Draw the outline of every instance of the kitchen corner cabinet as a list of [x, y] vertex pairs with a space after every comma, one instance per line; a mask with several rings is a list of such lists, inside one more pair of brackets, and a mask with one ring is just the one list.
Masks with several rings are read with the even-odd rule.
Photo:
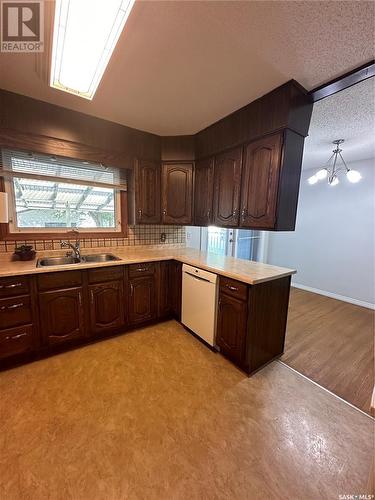
[[212, 220], [213, 190], [214, 162], [214, 157], [206, 159], [198, 160], [195, 164], [194, 195], [194, 224], [198, 226], [207, 226], [211, 224]]
[[213, 223], [220, 227], [237, 227], [239, 220], [240, 192], [241, 186], [242, 154], [242, 146], [216, 156], [215, 161], [214, 186], [213, 217]]
[[162, 166], [162, 223], [167, 224], [176, 224], [187, 225], [192, 224], [193, 192], [193, 163], [164, 163]]
[[236, 365], [247, 373], [250, 374], [282, 354], [284, 349], [285, 334], [288, 308], [290, 284], [290, 276], [284, 278], [255, 285], [249, 285], [226, 278], [220, 277], [219, 284], [219, 304], [217, 330], [217, 344], [221, 352]]
[[161, 181], [161, 167], [159, 162], [143, 160], [137, 160], [135, 166], [135, 186], [136, 208], [135, 216], [137, 224], [160, 224], [161, 220], [161, 201], [160, 197]]

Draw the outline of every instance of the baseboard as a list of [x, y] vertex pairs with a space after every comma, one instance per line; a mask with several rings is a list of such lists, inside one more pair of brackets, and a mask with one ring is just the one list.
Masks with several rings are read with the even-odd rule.
[[318, 289], [304, 285], [296, 283], [292, 283], [291, 286], [300, 289], [315, 293], [332, 298], [346, 302], [363, 307], [370, 309], [375, 310], [375, 304], [374, 304], [349, 297]]

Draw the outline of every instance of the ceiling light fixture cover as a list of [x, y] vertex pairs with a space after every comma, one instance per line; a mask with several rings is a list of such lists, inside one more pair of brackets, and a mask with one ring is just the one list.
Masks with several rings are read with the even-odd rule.
[[[339, 146], [344, 142], [344, 139], [339, 139], [332, 142], [336, 146], [334, 150], [325, 167], [321, 169], [312, 176], [308, 178], [308, 183], [311, 185], [316, 184], [320, 180], [327, 179], [330, 186], [334, 186], [339, 184], [339, 180], [338, 175], [340, 172], [344, 171], [349, 182], [353, 183], [357, 183], [362, 177], [359, 171], [349, 169], [341, 153], [342, 151]], [[342, 165], [337, 164], [340, 158]]]
[[51, 68], [51, 76], [50, 85], [57, 89], [91, 100], [95, 93], [121, 33], [135, 1], [134, 0], [56, 0]]

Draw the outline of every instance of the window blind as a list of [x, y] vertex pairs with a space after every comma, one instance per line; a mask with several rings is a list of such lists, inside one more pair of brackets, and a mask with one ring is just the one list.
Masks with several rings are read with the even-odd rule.
[[109, 188], [125, 191], [127, 190], [126, 170], [122, 170], [114, 167], [110, 167], [95, 163], [58, 156], [54, 156], [31, 152], [27, 152], [18, 150], [2, 149], [1, 154], [0, 176], [11, 178], [23, 178], [56, 182], [62, 182], [68, 184], [78, 184], [86, 186]]

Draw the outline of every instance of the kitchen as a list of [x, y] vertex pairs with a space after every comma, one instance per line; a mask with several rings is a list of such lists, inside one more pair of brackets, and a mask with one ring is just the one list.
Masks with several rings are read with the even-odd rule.
[[[120, 99], [112, 106], [110, 88], [122, 79], [107, 80], [123, 58], [115, 41], [95, 87], [84, 94], [73, 71], [69, 88], [66, 70], [74, 56], [67, 41], [67, 57], [59, 59], [57, 29], [65, 24], [64, 2], [44, 2], [48, 56], [22, 54], [1, 53], [4, 63], [0, 94], [1, 195], [0, 200], [0, 356], [4, 446], [1, 491], [5, 497], [124, 498], [187, 498], [186, 487], [197, 498], [315, 497], [321, 487], [326, 497], [349, 491], [368, 492], [371, 422], [290, 371], [277, 361], [284, 351], [291, 278], [297, 270], [185, 248], [185, 226], [291, 231], [295, 229], [304, 141], [308, 134], [314, 99], [311, 83], [308, 90], [291, 75], [261, 87], [240, 104], [196, 123], [197, 110], [184, 134], [185, 109], [169, 107], [170, 119], [179, 114], [178, 126], [154, 125], [144, 107], [131, 116], [131, 102], [120, 119]], [[183, 13], [212, 15], [212, 7], [205, 2], [180, 6], [165, 3], [129, 2], [117, 43], [126, 48], [126, 38], [141, 22], [150, 23], [154, 13], [174, 28]], [[235, 15], [256, 7], [224, 2], [220, 16]], [[323, 436], [331, 446], [320, 463], [310, 451]], [[342, 413], [339, 425], [346, 438], [340, 439], [329, 412]], [[352, 454], [355, 473], [343, 477], [348, 454]], [[16, 80], [22, 71], [36, 64], [28, 81]], [[333, 453], [339, 453], [337, 464], [323, 480]], [[51, 87], [41, 76], [48, 68], [51, 57]], [[304, 440], [304, 423], [317, 430]], [[290, 441], [298, 459], [288, 456]], [[333, 76], [320, 79], [328, 89]], [[315, 481], [305, 480], [311, 467]], [[280, 480], [285, 494], [277, 490]], [[269, 460], [275, 472], [267, 470]], [[96, 2], [100, 13], [104, 5]]]

